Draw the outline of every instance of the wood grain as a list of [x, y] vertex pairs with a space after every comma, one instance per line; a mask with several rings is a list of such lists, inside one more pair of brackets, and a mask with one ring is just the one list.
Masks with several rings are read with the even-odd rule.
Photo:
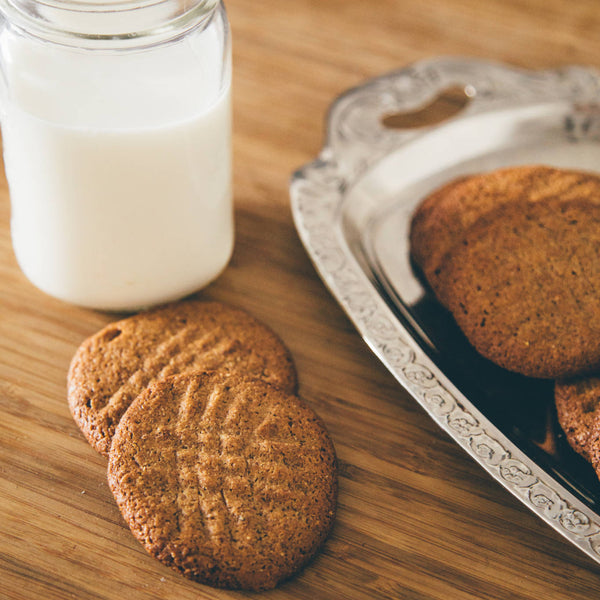
[[[273, 327], [291, 348], [297, 363], [301, 393], [329, 426], [340, 458], [339, 512], [332, 536], [314, 562], [295, 578], [264, 597], [278, 599], [527, 600], [542, 598], [578, 600], [600, 598], [600, 568], [528, 511], [479, 468], [432, 423], [371, 354], [317, 276], [296, 235], [289, 208], [288, 181], [292, 170], [311, 159], [321, 147], [326, 109], [336, 95], [367, 78], [435, 55], [463, 55], [493, 59], [529, 68], [546, 68], [575, 63], [600, 66], [600, 13], [596, 0], [504, 0], [432, 0], [426, 4], [404, 0], [286, 0], [229, 0], [228, 6], [234, 41], [234, 148], [237, 239], [233, 260], [221, 278], [200, 295], [241, 305]], [[189, 582], [145, 554], [123, 522], [106, 484], [106, 462], [89, 447], [70, 417], [65, 398], [65, 377], [70, 360], [80, 342], [116, 316], [73, 307], [49, 298], [29, 285], [17, 267], [10, 244], [8, 192], [3, 174], [0, 181], [0, 598], [9, 600], [226, 599], [255, 597], [259, 595], [219, 591]]]

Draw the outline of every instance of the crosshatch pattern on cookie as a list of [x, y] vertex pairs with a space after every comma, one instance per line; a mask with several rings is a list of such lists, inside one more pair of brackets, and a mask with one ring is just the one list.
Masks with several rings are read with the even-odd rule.
[[267, 327], [242, 310], [214, 302], [188, 301], [177, 303], [136, 315], [109, 325], [81, 345], [72, 361], [68, 377], [68, 400], [73, 417], [92, 446], [103, 455], [107, 455], [114, 430], [124, 412], [138, 394], [154, 382], [171, 375], [186, 372], [220, 369], [250, 374], [294, 393], [297, 386], [296, 372], [291, 355], [279, 338]]
[[191, 578], [219, 587], [249, 589], [268, 589], [295, 573], [313, 556], [328, 534], [334, 519], [337, 487], [335, 450], [325, 428], [314, 412], [301, 400], [261, 381], [217, 373], [173, 377], [153, 385], [131, 405], [117, 429], [109, 456], [109, 483], [121, 510], [133, 533], [153, 556]]

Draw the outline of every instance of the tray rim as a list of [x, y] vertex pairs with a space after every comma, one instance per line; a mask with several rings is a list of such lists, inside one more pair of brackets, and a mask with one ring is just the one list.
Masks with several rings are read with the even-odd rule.
[[[348, 190], [370, 168], [390, 153], [417, 139], [432, 128], [399, 132], [385, 129], [378, 123], [385, 110], [406, 110], [422, 105], [446, 87], [460, 82], [475, 99], [457, 119], [507, 106], [522, 106], [548, 97], [580, 103], [600, 104], [600, 73], [591, 68], [575, 66], [543, 71], [531, 71], [489, 61], [459, 57], [441, 57], [422, 61], [374, 78], [346, 91], [333, 101], [327, 113], [325, 142], [317, 157], [292, 173], [289, 190], [293, 218], [299, 236], [321, 279], [345, 312], [370, 349], [434, 421], [474, 460], [499, 483], [540, 518], [600, 565], [600, 517], [513, 443], [470, 402], [437, 367], [403, 325], [369, 279], [349, 248], [339, 225], [342, 204]], [[566, 123], [575, 137], [591, 135], [589, 124], [580, 124], [575, 117], [573, 124]]]

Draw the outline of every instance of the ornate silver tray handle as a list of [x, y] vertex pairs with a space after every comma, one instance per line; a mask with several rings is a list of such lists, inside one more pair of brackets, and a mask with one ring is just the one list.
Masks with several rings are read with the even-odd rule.
[[[524, 440], [522, 445], [510, 424], [498, 421], [483, 399], [488, 393], [504, 394], [523, 385], [521, 381], [505, 380], [503, 373], [495, 371], [484, 386], [470, 385], [476, 369], [471, 369], [472, 356], [450, 337], [449, 345], [437, 339], [439, 318], [427, 300], [427, 292], [411, 268], [407, 236], [411, 213], [425, 194], [443, 182], [458, 175], [513, 164], [542, 163], [600, 171], [600, 74], [590, 69], [576, 67], [540, 72], [525, 71], [483, 61], [447, 58], [422, 62], [377, 78], [340, 96], [333, 104], [328, 117], [326, 144], [317, 158], [294, 173], [290, 188], [292, 210], [298, 233], [319, 274], [373, 352], [444, 431], [501, 484], [539, 516], [596, 561], [600, 563], [600, 486], [586, 479], [565, 482], [560, 469], [568, 473], [570, 456], [555, 466], [556, 457], [530, 451], [535, 446]], [[436, 125], [407, 129], [386, 126], [386, 116], [418, 110], [438, 98], [444, 90], [457, 87], [465, 92], [465, 107], [456, 115]], [[465, 360], [447, 369], [449, 354], [457, 352]], [[523, 393], [544, 396], [548, 389], [534, 385]]]

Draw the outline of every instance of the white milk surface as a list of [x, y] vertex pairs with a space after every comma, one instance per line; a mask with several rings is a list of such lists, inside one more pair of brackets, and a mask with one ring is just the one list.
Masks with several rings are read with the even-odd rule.
[[128, 310], [181, 297], [209, 283], [224, 269], [232, 252], [233, 234], [231, 175], [231, 114], [229, 84], [223, 86], [214, 52], [220, 51], [216, 37], [207, 36], [195, 46], [189, 41], [165, 47], [151, 55], [144, 53], [125, 55], [84, 54], [13, 40], [4, 52], [10, 100], [4, 102], [2, 121], [5, 164], [11, 199], [11, 224], [14, 252], [23, 271], [34, 284], [51, 295], [84, 306], [112, 310]]

